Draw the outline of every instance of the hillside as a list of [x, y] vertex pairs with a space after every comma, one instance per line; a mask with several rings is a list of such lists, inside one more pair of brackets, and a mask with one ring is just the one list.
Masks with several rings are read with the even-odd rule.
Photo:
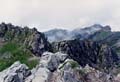
[[90, 35], [88, 39], [93, 40], [91, 41], [96, 41], [102, 43], [108, 44], [110, 46], [119, 54], [120, 54], [120, 43], [119, 45], [120, 41], [120, 32], [104, 31], [99, 31], [95, 33], [91, 35]]
[[[6, 68], [7, 67], [8, 67], [13, 63], [18, 60], [22, 62], [23, 63], [27, 64], [30, 68], [34, 67], [38, 63], [38, 59], [34, 56], [41, 56], [41, 54], [45, 51], [49, 51], [50, 49], [50, 45], [43, 33], [38, 32], [37, 29], [33, 28], [34, 29], [30, 29], [27, 27], [23, 27], [23, 28], [19, 26], [15, 26], [11, 24], [7, 24], [3, 23], [1, 24], [0, 25], [0, 71]], [[32, 65], [31, 63], [32, 61]]]

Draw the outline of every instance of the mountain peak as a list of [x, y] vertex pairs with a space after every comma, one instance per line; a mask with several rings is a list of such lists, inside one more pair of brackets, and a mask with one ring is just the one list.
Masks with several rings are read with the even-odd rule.
[[104, 27], [100, 24], [95, 24], [89, 27], [95, 27], [100, 28]]

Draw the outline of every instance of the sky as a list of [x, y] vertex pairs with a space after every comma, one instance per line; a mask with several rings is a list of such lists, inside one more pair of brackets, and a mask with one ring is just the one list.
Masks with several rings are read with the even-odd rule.
[[113, 31], [120, 31], [120, 0], [0, 0], [0, 22], [13, 23], [11, 24], [22, 26], [28, 26], [31, 28], [35, 27], [40, 31], [46, 31], [50, 29], [57, 28], [59, 28], [71, 30], [75, 28], [81, 28], [95, 24], [108, 25], [110, 25]]

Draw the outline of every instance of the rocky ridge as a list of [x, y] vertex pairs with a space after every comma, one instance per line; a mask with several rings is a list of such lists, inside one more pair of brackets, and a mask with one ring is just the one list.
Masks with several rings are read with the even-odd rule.
[[[38, 63], [38, 58], [36, 57], [40, 57], [43, 53], [43, 52], [47, 51], [51, 51], [51, 49], [52, 49], [50, 44], [47, 40], [47, 39], [44, 34], [40, 32], [35, 28], [33, 28], [31, 29], [26, 26], [26, 27], [15, 26], [9, 23], [10, 24], [2, 23], [0, 25], [0, 66], [1, 64], [0, 68], [0, 72], [1, 71], [8, 67], [16, 61], [19, 61], [26, 64], [31, 68], [35, 67]], [[31, 63], [32, 61], [32, 65]]]
[[118, 54], [120, 54], [120, 43], [119, 45], [120, 41], [120, 38], [119, 40], [120, 36], [120, 32], [104, 31], [99, 31], [89, 36], [88, 39], [93, 40], [91, 41], [96, 41], [100, 43], [104, 43], [112, 47], [117, 53]]
[[[53, 53], [45, 52], [40, 59], [40, 62], [38, 66], [32, 70], [30, 71], [24, 64], [20, 64], [19, 62], [14, 63], [11, 67], [2, 72], [0, 72], [0, 76], [1, 82], [120, 82], [120, 78], [118, 74], [118, 76], [115, 76], [101, 72], [100, 71], [93, 68], [87, 65], [85, 67], [81, 67], [77, 62], [71, 59], [66, 59], [67, 55], [68, 54], [63, 54], [59, 52], [54, 54]], [[50, 70], [54, 68], [54, 72], [53, 70]], [[9, 73], [10, 70], [10, 75]], [[7, 75], [7, 79], [6, 77]], [[23, 77], [24, 75], [24, 79]]]
[[22, 64], [18, 61], [16, 62], [8, 68], [1, 72], [0, 73], [0, 82], [24, 82], [25, 78], [29, 76], [31, 73], [31, 72], [28, 67], [24, 64]]
[[50, 45], [48, 41], [47, 40], [47, 39], [44, 34], [38, 31], [37, 30], [36, 28], [30, 29], [27, 27], [23, 27], [23, 28], [19, 26], [15, 26], [9, 23], [10, 24], [1, 23], [0, 26], [0, 42], [4, 43], [7, 42], [11, 42], [18, 43], [20, 45], [24, 46], [30, 50], [32, 51], [32, 53], [38, 56], [40, 56], [43, 52], [51, 50], [50, 49]]
[[107, 69], [107, 72], [110, 68], [111, 69], [116, 65], [118, 64], [119, 60], [119, 59], [117, 55], [112, 49], [113, 48], [111, 48], [105, 44], [103, 44], [96, 42], [85, 40], [81, 41], [76, 39], [76, 40], [63, 41], [59, 42], [55, 42], [52, 44], [54, 51], [54, 52], [61, 51], [63, 53], [69, 54], [68, 55], [68, 57], [76, 61], [82, 66], [83, 66], [83, 67], [87, 65], [85, 64], [89, 64], [92, 67], [99, 69]]

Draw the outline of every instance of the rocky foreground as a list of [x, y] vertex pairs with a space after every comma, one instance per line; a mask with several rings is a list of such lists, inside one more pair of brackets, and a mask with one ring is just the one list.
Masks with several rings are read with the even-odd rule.
[[15, 62], [12, 66], [2, 72], [0, 72], [0, 82], [120, 82], [120, 75], [114, 76], [113, 75], [101, 72], [100, 71], [93, 68], [88, 65], [84, 66], [86, 67], [81, 67], [76, 61], [67, 58], [67, 54], [63, 54], [59, 52], [55, 53], [45, 52], [40, 59], [40, 63], [34, 69], [30, 70], [28, 68], [25, 64], [21, 64], [19, 61]]

